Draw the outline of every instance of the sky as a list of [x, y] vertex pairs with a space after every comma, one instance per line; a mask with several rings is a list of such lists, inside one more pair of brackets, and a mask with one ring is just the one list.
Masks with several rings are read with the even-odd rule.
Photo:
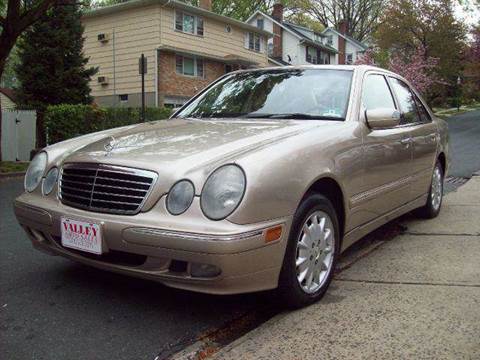
[[468, 26], [472, 26], [478, 24], [480, 21], [480, 11], [479, 7], [476, 7], [471, 5], [470, 4], [469, 9], [465, 9], [464, 7], [457, 3], [455, 7], [455, 14], [458, 19], [463, 22]]

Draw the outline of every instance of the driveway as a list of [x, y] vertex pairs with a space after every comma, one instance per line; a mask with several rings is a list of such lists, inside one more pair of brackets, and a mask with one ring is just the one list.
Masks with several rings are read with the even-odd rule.
[[[105, 272], [83, 266], [62, 258], [48, 256], [33, 250], [26, 236], [17, 224], [12, 211], [11, 204], [14, 198], [23, 191], [22, 179], [0, 180], [0, 348], [5, 359], [136, 359], [152, 359], [158, 355], [162, 358], [181, 349], [206, 333], [220, 328], [248, 312], [258, 319], [248, 319], [253, 324], [270, 315], [265, 315], [263, 304], [267, 302], [264, 294], [221, 297], [196, 294], [168, 288], [156, 283], [134, 279]], [[450, 118], [453, 165], [452, 176], [467, 177], [480, 168], [480, 111]], [[361, 250], [353, 250], [349, 256], [359, 257]]]

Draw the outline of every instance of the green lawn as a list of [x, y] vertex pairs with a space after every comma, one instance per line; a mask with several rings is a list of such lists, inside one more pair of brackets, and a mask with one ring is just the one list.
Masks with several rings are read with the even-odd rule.
[[19, 172], [25, 172], [29, 164], [29, 162], [19, 162], [5, 161], [1, 161], [0, 164], [0, 174], [6, 173]]
[[480, 110], [480, 103], [473, 103], [475, 104], [467, 105], [462, 105], [459, 110], [456, 108], [434, 108], [433, 110], [436, 116], [443, 117], [448, 117], [460, 114], [471, 111]]

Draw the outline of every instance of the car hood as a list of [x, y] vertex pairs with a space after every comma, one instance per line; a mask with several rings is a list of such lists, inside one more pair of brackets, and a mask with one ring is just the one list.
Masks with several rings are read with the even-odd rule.
[[[155, 171], [158, 175], [154, 199], [167, 192], [176, 181], [187, 178], [193, 182], [198, 194], [207, 176], [218, 166], [239, 161], [254, 151], [268, 151], [271, 145], [321, 127], [323, 132], [326, 138], [334, 135], [341, 123], [329, 121], [276, 120], [224, 119], [204, 120], [173, 119], [166, 121], [151, 122], [91, 135], [92, 139], [85, 145], [86, 138], [81, 139], [82, 144], [74, 143], [64, 150], [60, 163], [75, 162], [98, 163], [130, 167]], [[58, 153], [62, 150], [58, 148], [54, 151]]]
[[262, 120], [204, 120], [173, 119], [166, 121], [160, 121], [142, 124], [122, 129], [94, 141], [73, 152], [66, 158], [64, 162], [95, 162], [129, 166], [155, 170], [184, 167], [192, 168], [232, 160], [242, 154], [281, 140], [307, 130], [312, 127], [318, 126], [321, 122], [278, 120], [274, 121]]

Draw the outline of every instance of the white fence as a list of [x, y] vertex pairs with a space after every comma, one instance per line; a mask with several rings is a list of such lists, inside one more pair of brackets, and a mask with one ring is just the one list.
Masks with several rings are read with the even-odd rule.
[[35, 148], [36, 140], [36, 111], [26, 111], [22, 110], [18, 111], [8, 110], [2, 110], [2, 127], [1, 138], [2, 160], [5, 161], [26, 161], [30, 160], [30, 151]]

